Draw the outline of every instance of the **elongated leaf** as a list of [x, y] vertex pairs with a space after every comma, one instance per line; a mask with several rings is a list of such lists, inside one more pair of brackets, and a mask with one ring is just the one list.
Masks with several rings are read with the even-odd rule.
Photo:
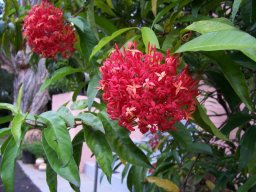
[[148, 47], [149, 43], [153, 48], [155, 46], [156, 48], [160, 48], [160, 46], [157, 38], [153, 30], [147, 27], [142, 27], [141, 29], [142, 37], [144, 44], [146, 48], [146, 52], [148, 53], [149, 49], [148, 51]]
[[95, 21], [99, 28], [100, 27], [106, 34], [110, 35], [116, 31], [118, 30], [118, 29], [111, 20], [107, 19], [102, 15], [98, 16], [99, 15], [95, 15]]
[[11, 129], [9, 128], [1, 128], [0, 131], [0, 138], [6, 136], [6, 135], [10, 135], [11, 133]]
[[85, 86], [86, 84], [84, 82], [80, 82], [79, 85], [74, 92], [72, 96], [72, 101], [75, 102], [79, 93], [80, 93]]
[[160, 187], [169, 192], [180, 192], [180, 191], [177, 185], [169, 180], [160, 178], [159, 177], [155, 177], [151, 176], [152, 177], [147, 177], [146, 179], [149, 183], [153, 183]]
[[225, 50], [237, 50], [242, 51], [242, 52], [253, 60], [256, 61], [256, 39], [252, 36], [247, 33], [241, 31], [235, 30], [227, 30], [223, 31], [217, 31], [204, 34], [188, 42], [180, 47], [176, 52], [177, 53], [188, 51], [206, 51]]
[[105, 140], [105, 135], [100, 131], [89, 126], [84, 126], [84, 128], [85, 140], [88, 146], [91, 150], [95, 156], [98, 163], [102, 170], [106, 175], [108, 179], [109, 183], [111, 180], [112, 170], [112, 166], [111, 166], [113, 159], [112, 151], [106, 139]]
[[19, 90], [16, 103], [16, 106], [18, 110], [18, 112], [20, 112], [21, 104], [22, 96], [23, 88], [23, 84], [22, 84]]
[[115, 151], [118, 156], [122, 159], [124, 159], [128, 162], [138, 166], [148, 167], [152, 167], [148, 160], [147, 156], [135, 145], [129, 137], [128, 132], [125, 128], [119, 127], [115, 121], [111, 121], [108, 117], [108, 115], [104, 112], [102, 112], [98, 114], [98, 115], [102, 122], [105, 130], [106, 136], [106, 138], [111, 147], [113, 151]]
[[73, 115], [67, 107], [63, 106], [59, 108], [57, 112], [57, 113], [66, 123], [69, 127], [74, 127], [75, 120]]
[[90, 59], [99, 51], [107, 44], [112, 40], [114, 39], [123, 33], [133, 29], [138, 29], [135, 27], [132, 27], [128, 28], [124, 28], [119, 30], [115, 32], [110, 36], [105, 37], [101, 39], [99, 43], [94, 47], [92, 52], [89, 58]]
[[221, 52], [215, 52], [211, 53], [206, 53], [207, 56], [215, 60], [219, 66], [225, 77], [229, 82], [231, 86], [236, 93], [239, 97], [244, 103], [249, 110], [253, 110], [253, 105], [249, 95], [249, 91], [244, 75], [240, 69], [240, 67], [234, 62], [225, 54]]
[[17, 113], [17, 111], [18, 111], [16, 107], [11, 104], [7, 103], [0, 103], [0, 109], [4, 109], [12, 111], [13, 113]]
[[240, 147], [240, 155], [239, 159], [240, 165], [243, 169], [253, 157], [256, 152], [256, 146], [255, 142], [256, 132], [256, 127], [254, 126], [255, 127], [250, 127], [245, 133], [243, 136], [243, 138]]
[[68, 181], [73, 184], [77, 187], [80, 187], [80, 179], [78, 166], [77, 166], [75, 161], [72, 156], [70, 160], [68, 163], [64, 168], [59, 160], [57, 155], [53, 149], [48, 145], [44, 131], [43, 132], [43, 136], [42, 140], [43, 144], [43, 147], [49, 163], [54, 171], [59, 175]]
[[256, 175], [251, 175], [253, 176], [250, 176], [248, 180], [240, 187], [239, 187], [237, 192], [248, 192], [249, 190], [250, 189], [254, 186], [256, 185]]
[[239, 9], [240, 5], [242, 1], [243, 0], [234, 0], [232, 8], [232, 14], [231, 17], [233, 23], [235, 18], [235, 17]]
[[100, 118], [96, 116], [91, 113], [83, 113], [79, 114], [76, 118], [81, 120], [83, 123], [83, 124], [93, 127], [94, 130], [98, 130], [102, 132], [103, 133], [105, 133], [103, 125], [100, 119], [98, 119]]
[[4, 184], [5, 190], [6, 191], [10, 192], [14, 192], [14, 172], [16, 163], [16, 159], [19, 153], [20, 149], [16, 144], [15, 140], [12, 137], [8, 142], [3, 153], [0, 169], [2, 171], [0, 172], [3, 184]]
[[157, 15], [153, 21], [151, 28], [153, 28], [154, 25], [166, 14], [174, 7], [176, 6], [176, 3], [171, 3], [171, 4], [165, 7], [163, 7], [165, 8], [161, 10]]
[[25, 116], [20, 113], [17, 113], [14, 117], [11, 123], [11, 131], [13, 136], [15, 140], [17, 145], [19, 146], [21, 141], [21, 136], [22, 132], [21, 127], [22, 129], [22, 125], [25, 119]]
[[59, 160], [62, 164], [62, 166], [66, 166], [69, 162], [73, 154], [72, 147], [71, 139], [64, 120], [57, 114], [54, 112], [50, 111], [44, 113], [40, 115], [40, 119], [48, 126], [44, 130], [44, 132], [45, 138], [48, 144], [56, 153], [59, 159]]
[[13, 116], [12, 115], [8, 115], [10, 116], [0, 117], [0, 124], [3, 124], [9, 122], [13, 119]]
[[72, 103], [71, 108], [73, 110], [82, 110], [88, 107], [88, 99], [82, 99], [84, 100], [79, 100]]
[[49, 79], [45, 80], [43, 84], [41, 85], [40, 90], [41, 91], [43, 91], [53, 83], [56, 82], [56, 81], [61, 79], [68, 75], [79, 72], [83, 72], [84, 70], [85, 69], [78, 68], [74, 68], [67, 66], [68, 67], [64, 67], [54, 72], [52, 77]]
[[54, 171], [49, 163], [47, 164], [46, 173], [46, 178], [47, 184], [49, 188], [50, 192], [57, 192], [57, 175], [55, 171], [54, 173]]
[[98, 92], [98, 91], [97, 87], [99, 86], [99, 82], [100, 76], [97, 74], [95, 74], [90, 81], [88, 85], [87, 93], [88, 99], [88, 109], [90, 110], [93, 104], [95, 98]]
[[72, 141], [73, 151], [73, 156], [76, 163], [79, 168], [81, 158], [83, 143], [85, 140], [84, 135], [84, 131], [82, 130], [81, 129], [77, 135], [76, 133], [76, 135]]
[[199, 103], [196, 108], [196, 110], [192, 116], [192, 117], [196, 124], [197, 124], [203, 129], [206, 131], [211, 133], [217, 137], [224, 140], [228, 140], [226, 136], [220, 132], [209, 118], [206, 113], [205, 111]]
[[195, 22], [190, 25], [186, 27], [184, 31], [196, 31], [199, 33], [203, 34], [216, 31], [231, 30], [238, 30], [237, 28], [233, 26], [233, 25], [230, 21], [225, 18], [213, 18], [215, 19], [204, 20]]

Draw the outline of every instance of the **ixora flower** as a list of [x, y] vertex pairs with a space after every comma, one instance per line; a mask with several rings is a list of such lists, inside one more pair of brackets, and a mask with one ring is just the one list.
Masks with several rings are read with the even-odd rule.
[[44, 57], [48, 58], [52, 58], [56, 57], [56, 55], [60, 53], [63, 57], [68, 58], [74, 50], [74, 44], [76, 39], [73, 27], [68, 23], [64, 21], [63, 13], [61, 9], [55, 8], [53, 4], [51, 4], [46, 1], [41, 1], [43, 2], [32, 7], [28, 14], [24, 19], [23, 31], [23, 35], [27, 40], [28, 44], [32, 49], [35, 53], [40, 54]]
[[102, 76], [100, 83], [100, 89], [104, 90], [103, 99], [107, 104], [107, 111], [111, 119], [118, 120], [120, 126], [125, 126], [128, 130], [133, 131], [137, 128], [143, 133], [150, 131], [153, 133], [160, 129], [162, 131], [170, 129], [175, 129], [174, 123], [183, 119], [188, 119], [195, 109], [196, 102], [195, 97], [199, 94], [197, 89], [198, 81], [194, 79], [189, 75], [187, 65], [180, 73], [176, 73], [179, 62], [178, 57], [170, 55], [168, 50], [165, 57], [155, 49], [149, 48], [149, 54], [144, 54], [136, 49], [135, 43], [128, 49], [121, 50], [117, 47], [104, 62], [103, 66], [100, 69]]

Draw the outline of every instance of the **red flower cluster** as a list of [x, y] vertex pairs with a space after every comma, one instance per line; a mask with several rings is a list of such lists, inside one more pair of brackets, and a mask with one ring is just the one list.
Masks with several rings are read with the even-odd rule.
[[188, 119], [195, 109], [195, 98], [198, 94], [197, 86], [198, 81], [193, 79], [188, 73], [188, 67], [185, 67], [181, 73], [177, 74], [178, 58], [174, 56], [170, 56], [169, 52], [167, 52], [165, 59], [162, 54], [155, 49], [149, 48], [149, 54], [144, 54], [137, 49], [135, 44], [127, 49], [119, 50], [117, 47], [106, 60], [100, 70], [103, 79], [100, 82], [100, 89], [104, 90], [103, 99], [107, 104], [107, 111], [111, 119], [115, 120], [119, 120], [119, 125], [125, 127], [132, 132], [135, 128], [139, 128], [142, 133], [146, 133], [150, 130], [153, 134], [157, 130], [162, 130], [174, 129], [174, 123], [183, 119]]
[[63, 57], [68, 58], [74, 50], [74, 44], [76, 39], [73, 27], [69, 23], [65, 23], [62, 10], [47, 2], [45, 0], [40, 4], [36, 5], [29, 11], [27, 16], [24, 19], [23, 31], [23, 35], [27, 40], [28, 44], [32, 49], [35, 53], [40, 54], [44, 57], [49, 58], [54, 58], [59, 52]]

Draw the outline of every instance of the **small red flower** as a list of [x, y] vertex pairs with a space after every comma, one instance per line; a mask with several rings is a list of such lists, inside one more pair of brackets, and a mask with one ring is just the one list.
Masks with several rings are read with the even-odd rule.
[[179, 63], [178, 58], [167, 53], [165, 58], [160, 52], [150, 48], [149, 54], [144, 54], [137, 49], [135, 44], [127, 49], [119, 50], [118, 46], [104, 62], [103, 66], [99, 69], [102, 75], [102, 79], [100, 82], [100, 86], [103, 91], [103, 99], [107, 104], [107, 112], [113, 120], [118, 120], [120, 126], [123, 126], [132, 132], [137, 126], [143, 134], [149, 131], [153, 133], [157, 130], [163, 130], [174, 129], [174, 123], [183, 119], [188, 119], [195, 109], [195, 98], [198, 94], [197, 86], [198, 82], [189, 75], [187, 67], [177, 74], [177, 67]]
[[23, 35], [27, 40], [28, 44], [32, 49], [35, 53], [40, 54], [44, 57], [49, 58], [53, 58], [60, 53], [63, 57], [68, 58], [74, 50], [74, 44], [76, 39], [73, 27], [69, 23], [65, 23], [62, 10], [54, 7], [54, 5], [44, 1], [39, 4], [32, 7], [28, 14], [24, 19], [23, 31]]

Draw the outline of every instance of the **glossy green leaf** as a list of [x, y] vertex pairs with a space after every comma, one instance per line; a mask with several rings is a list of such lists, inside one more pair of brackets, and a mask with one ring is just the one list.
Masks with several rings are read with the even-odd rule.
[[61, 79], [68, 75], [80, 72], [83, 72], [84, 70], [85, 69], [77, 68], [73, 68], [69, 66], [61, 68], [54, 72], [51, 78], [44, 81], [45, 82], [41, 85], [40, 90], [41, 91], [43, 91], [53, 83], [56, 82], [56, 81]]
[[129, 171], [127, 178], [127, 184], [130, 191], [142, 192], [143, 190], [143, 185], [146, 175], [146, 171], [144, 167], [134, 166], [133, 165]]
[[90, 110], [93, 104], [95, 98], [99, 90], [96, 88], [99, 87], [99, 83], [100, 77], [98, 74], [95, 74], [89, 82], [87, 91], [88, 101], [88, 109]]
[[128, 30], [138, 29], [135, 27], [132, 27], [128, 28], [124, 28], [119, 30], [115, 32], [110, 36], [105, 37], [100, 40], [98, 44], [94, 47], [89, 59], [90, 59], [99, 51], [107, 44], [112, 40], [114, 39], [125, 32], [130, 31]]
[[216, 31], [233, 30], [238, 30], [237, 28], [233, 26], [233, 25], [228, 19], [224, 18], [213, 18], [215, 19], [203, 20], [195, 22], [190, 25], [186, 27], [184, 31], [195, 31], [199, 33], [203, 34]]
[[244, 103], [249, 110], [253, 110], [253, 105], [249, 95], [249, 91], [244, 75], [240, 69], [240, 67], [228, 57], [229, 56], [221, 52], [208, 52], [210, 53], [206, 53], [206, 55], [216, 61], [217, 61], [217, 63], [223, 73], [225, 77], [229, 82], [231, 86], [236, 93], [239, 97]]
[[22, 127], [23, 123], [25, 119], [25, 116], [20, 113], [16, 113], [18, 114], [14, 115], [14, 117], [12, 121], [10, 126], [12, 134], [15, 140], [17, 145], [19, 146], [21, 141]]
[[49, 163], [54, 171], [59, 175], [68, 181], [73, 184], [77, 187], [80, 187], [80, 179], [79, 170], [73, 157], [72, 157], [66, 166], [63, 166], [54, 150], [49, 146], [47, 141], [46, 140], [45, 130], [44, 128], [42, 140], [43, 143], [43, 147]]
[[242, 51], [242, 52], [253, 60], [256, 61], [256, 39], [252, 36], [247, 33], [241, 31], [235, 30], [226, 30], [224, 31], [220, 31], [210, 32], [202, 35], [186, 43], [179, 48], [176, 52], [177, 53], [188, 51], [206, 51], [225, 50], [237, 50]]
[[128, 131], [124, 128], [118, 126], [117, 122], [110, 120], [105, 112], [102, 112], [98, 114], [98, 116], [101, 120], [103, 124], [105, 131], [106, 138], [112, 149], [120, 158], [125, 160], [128, 162], [138, 166], [148, 167], [152, 167], [147, 157], [132, 141], [129, 136], [129, 135]]
[[7, 103], [0, 103], [0, 109], [4, 109], [12, 111], [13, 113], [17, 113], [17, 109], [14, 105]]
[[103, 133], [105, 133], [103, 125], [100, 119], [96, 116], [91, 113], [80, 113], [76, 118], [81, 120], [83, 123], [83, 124], [93, 127], [94, 130], [97, 130]]
[[89, 126], [84, 125], [84, 128], [85, 140], [88, 146], [95, 156], [98, 163], [102, 170], [106, 175], [108, 179], [109, 183], [111, 180], [112, 170], [112, 166], [111, 166], [113, 159], [112, 151], [106, 139], [104, 134], [100, 131]]
[[65, 121], [55, 112], [49, 111], [40, 115], [39, 117], [47, 126], [48, 127], [43, 130], [44, 132], [45, 138], [48, 144], [56, 153], [58, 157], [58, 161], [63, 165], [61, 166], [66, 166], [72, 158], [73, 153], [71, 140]]
[[82, 99], [84, 100], [78, 100], [72, 103], [71, 105], [71, 109], [74, 110], [83, 110], [87, 108], [88, 106], [88, 100], [86, 99]]
[[149, 44], [153, 47], [155, 46], [156, 48], [160, 48], [160, 46], [157, 38], [156, 35], [153, 30], [147, 27], [142, 27], [141, 29], [142, 39], [144, 43], [146, 50], [147, 54], [149, 50], [148, 49]]
[[232, 10], [231, 19], [234, 23], [235, 16], [236, 16], [239, 9], [240, 5], [243, 0], [234, 0], [232, 7]]
[[239, 187], [237, 192], [248, 192], [252, 187], [256, 185], [256, 175], [251, 175], [253, 176], [250, 176], [244, 184], [240, 187]]
[[46, 173], [46, 178], [47, 184], [49, 188], [50, 192], [57, 192], [57, 175], [55, 171], [54, 173], [54, 171], [49, 163], [47, 164]]
[[255, 127], [250, 127], [245, 133], [243, 136], [243, 138], [240, 147], [240, 154], [239, 159], [240, 165], [243, 169], [253, 157], [256, 152], [256, 145], [255, 141], [256, 133], [256, 127], [254, 126]]
[[63, 106], [59, 108], [57, 112], [57, 113], [66, 123], [69, 127], [74, 127], [75, 120], [73, 115], [69, 109], [67, 107]]
[[76, 163], [79, 168], [82, 152], [82, 150], [83, 144], [85, 140], [84, 135], [84, 131], [82, 130], [80, 130], [73, 139], [72, 141], [73, 151], [73, 156]]
[[78, 86], [74, 92], [73, 93], [72, 97], [72, 101], [75, 102], [79, 93], [81, 93], [82, 89], [84, 88], [86, 84], [84, 82], [80, 82]]
[[13, 138], [8, 141], [8, 142], [3, 153], [0, 169], [1, 170], [0, 172], [3, 184], [4, 184], [5, 190], [6, 191], [10, 192], [14, 192], [14, 172], [16, 163], [16, 159], [18, 155], [20, 150], [19, 146], [17, 146], [15, 141]]
[[196, 109], [192, 116], [193, 120], [197, 124], [203, 129], [208, 132], [211, 133], [217, 137], [224, 140], [228, 140], [226, 136], [220, 132], [218, 128], [216, 128], [216, 127], [207, 115], [205, 110], [204, 110], [200, 104], [197, 104]]

